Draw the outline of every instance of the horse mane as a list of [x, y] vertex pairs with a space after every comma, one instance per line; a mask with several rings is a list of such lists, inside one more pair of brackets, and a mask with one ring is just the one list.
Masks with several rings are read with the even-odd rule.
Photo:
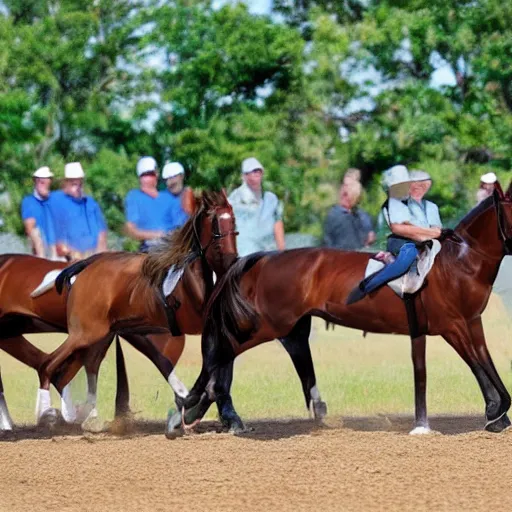
[[[205, 309], [204, 328], [203, 332], [213, 336], [208, 341], [222, 347], [219, 353], [227, 355], [226, 350], [234, 350], [239, 343], [243, 343], [258, 327], [258, 315], [252, 304], [244, 298], [241, 292], [240, 283], [242, 276], [264, 257], [269, 253], [259, 252], [239, 259], [232, 265], [216, 285]], [[221, 361], [208, 361], [213, 365], [221, 364]], [[229, 348], [223, 344], [223, 340], [229, 340]], [[208, 354], [217, 353], [209, 350]]]
[[144, 278], [147, 279], [152, 286], [160, 286], [171, 266], [182, 267], [188, 263], [191, 256], [194, 252], [199, 252], [200, 248], [195, 233], [201, 217], [213, 213], [214, 209], [220, 207], [230, 207], [225, 195], [221, 193], [208, 191], [202, 193], [201, 201], [195, 214], [179, 229], [165, 236], [160, 243], [152, 247], [142, 266], [141, 273]]
[[494, 207], [494, 199], [492, 195], [479, 203], [473, 208], [460, 220], [454, 230], [458, 232], [465, 229], [478, 217], [490, 207]]

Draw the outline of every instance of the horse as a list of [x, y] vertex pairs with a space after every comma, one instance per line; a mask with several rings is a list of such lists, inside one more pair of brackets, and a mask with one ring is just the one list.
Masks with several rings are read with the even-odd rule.
[[[235, 432], [244, 431], [244, 424], [234, 409], [230, 391], [234, 358], [248, 349], [278, 337], [301, 354], [303, 366], [298, 370], [304, 387], [310, 389], [310, 401], [319, 397], [308, 341], [312, 316], [318, 316], [329, 322], [369, 332], [408, 334], [410, 327], [404, 302], [386, 285], [356, 304], [346, 305], [347, 295], [362, 279], [371, 254], [319, 248], [308, 248], [275, 253], [257, 253], [238, 260], [221, 279], [208, 303], [202, 339], [203, 369], [184, 403], [183, 426], [192, 425], [200, 420], [212, 402], [217, 400], [222, 422]], [[505, 195], [498, 183], [492, 196], [477, 206], [463, 218], [454, 230], [447, 230], [439, 253], [423, 287], [414, 297], [419, 329], [415, 338], [411, 339], [415, 387], [415, 427], [411, 433], [426, 433], [430, 431], [426, 406], [425, 335], [440, 335], [450, 344], [470, 368], [477, 380], [485, 401], [486, 431], [499, 432], [511, 425], [507, 413], [511, 403], [511, 398], [497, 372], [486, 345], [481, 316], [489, 300], [492, 285], [504, 255], [512, 253], [512, 182]], [[168, 430], [177, 423], [171, 419]]]
[[[40, 387], [38, 394], [37, 416], [39, 423], [51, 425], [60, 418], [60, 412], [50, 407], [49, 386], [51, 381], [60, 394], [81, 366], [81, 353], [94, 350], [98, 367], [115, 335], [120, 335], [154, 362], [174, 390], [177, 400], [187, 392], [173, 371], [184, 347], [184, 333], [200, 333], [202, 326], [202, 308], [204, 300], [213, 288], [213, 274], [221, 275], [237, 256], [233, 213], [225, 193], [204, 192], [197, 202], [197, 211], [181, 229], [169, 235], [149, 254], [138, 254], [118, 252], [107, 253], [76, 262], [62, 271], [55, 281], [56, 292], [67, 296], [66, 320], [68, 339], [42, 362], [40, 369]], [[171, 266], [178, 270], [178, 282], [170, 297], [164, 297], [162, 284]], [[116, 412], [129, 411], [127, 382], [116, 398]], [[96, 380], [88, 384], [95, 392], [88, 395], [89, 408], [94, 411]], [[78, 277], [72, 286], [72, 277]]]
[[[47, 355], [28, 341], [22, 334], [48, 332], [67, 332], [66, 307], [66, 296], [59, 296], [53, 287], [36, 296], [30, 295], [50, 272], [58, 272], [64, 269], [68, 263], [48, 260], [29, 255], [15, 254], [0, 255], [0, 348], [21, 362], [38, 371], [42, 365]], [[9, 430], [13, 428], [13, 423], [8, 411], [7, 404], [3, 395], [3, 386], [0, 386], [0, 430]], [[93, 351], [83, 355], [83, 362], [89, 375], [98, 371]]]

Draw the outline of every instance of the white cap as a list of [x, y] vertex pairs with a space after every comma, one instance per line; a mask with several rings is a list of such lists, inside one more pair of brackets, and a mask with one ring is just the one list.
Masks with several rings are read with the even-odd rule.
[[139, 177], [144, 174], [150, 172], [156, 172], [158, 167], [155, 158], [148, 156], [140, 158], [137, 164], [136, 171]]
[[409, 195], [409, 186], [411, 181], [408, 170], [404, 165], [396, 165], [383, 172], [382, 182], [383, 186], [387, 191], [390, 197], [399, 198], [405, 197]]
[[162, 173], [162, 178], [166, 180], [167, 179], [174, 177], [180, 174], [184, 174], [184, 167], [178, 162], [170, 162], [172, 163], [167, 163], [164, 167]]
[[430, 174], [425, 171], [421, 170], [411, 170], [409, 174], [411, 182], [429, 181], [432, 181]]
[[53, 174], [48, 166], [43, 166], [38, 169], [33, 173], [33, 177], [36, 178], [52, 178]]
[[82, 179], [86, 176], [80, 163], [81, 162], [72, 162], [65, 165], [64, 174], [65, 179]]
[[260, 162], [255, 158], [251, 157], [246, 159], [242, 162], [242, 173], [245, 174], [250, 173], [254, 171], [259, 169], [263, 170], [264, 168]]
[[490, 172], [481, 176], [480, 181], [486, 184], [493, 184], [497, 181], [497, 177], [495, 173], [494, 172]]

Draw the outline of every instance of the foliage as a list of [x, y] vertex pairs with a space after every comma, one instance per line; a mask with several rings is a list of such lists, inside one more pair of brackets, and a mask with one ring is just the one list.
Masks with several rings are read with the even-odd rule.
[[[443, 219], [450, 225], [473, 205], [479, 174], [493, 170], [504, 180], [508, 180], [512, 157], [512, 12], [511, 3], [494, 0], [467, 1], [413, 0], [273, 1], [277, 17], [252, 15], [243, 3], [228, 3], [219, 8], [211, 0], [97, 0], [91, 3], [66, 0], [59, 2], [6, 0], [0, 13], [0, 187], [10, 193], [10, 203], [0, 205], [5, 230], [20, 231], [19, 206], [22, 196], [31, 190], [31, 172], [40, 165], [49, 165], [60, 176], [65, 162], [80, 159], [86, 171], [89, 191], [100, 201], [111, 229], [120, 233], [123, 222], [123, 196], [137, 184], [134, 168], [139, 156], [153, 154], [162, 166], [169, 159], [180, 160], [187, 169], [187, 180], [194, 188], [233, 188], [239, 184], [241, 159], [255, 154], [266, 166], [265, 185], [285, 201], [286, 228], [320, 235], [325, 212], [336, 199], [340, 177], [348, 166], [360, 167], [367, 190], [362, 205], [376, 217], [383, 198], [379, 177], [382, 170], [397, 162], [429, 171], [435, 180], [430, 196], [439, 204]], [[444, 69], [444, 83], [439, 83], [440, 69]]]

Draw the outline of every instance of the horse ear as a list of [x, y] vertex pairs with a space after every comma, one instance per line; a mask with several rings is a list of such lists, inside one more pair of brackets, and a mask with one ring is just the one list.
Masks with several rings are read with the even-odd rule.
[[[228, 202], [228, 198], [227, 193], [225, 188], [223, 187], [221, 190], [222, 197], [224, 198], [226, 202]], [[511, 185], [512, 187], [512, 183], [511, 181]]]
[[182, 207], [185, 212], [190, 216], [194, 215], [198, 208], [198, 202], [195, 196], [193, 191], [190, 187], [186, 187], [183, 192], [181, 202], [182, 200]]
[[501, 201], [505, 199], [505, 195], [502, 188], [500, 183], [498, 182], [500, 181], [496, 181], [494, 185], [494, 193], [498, 198]]

